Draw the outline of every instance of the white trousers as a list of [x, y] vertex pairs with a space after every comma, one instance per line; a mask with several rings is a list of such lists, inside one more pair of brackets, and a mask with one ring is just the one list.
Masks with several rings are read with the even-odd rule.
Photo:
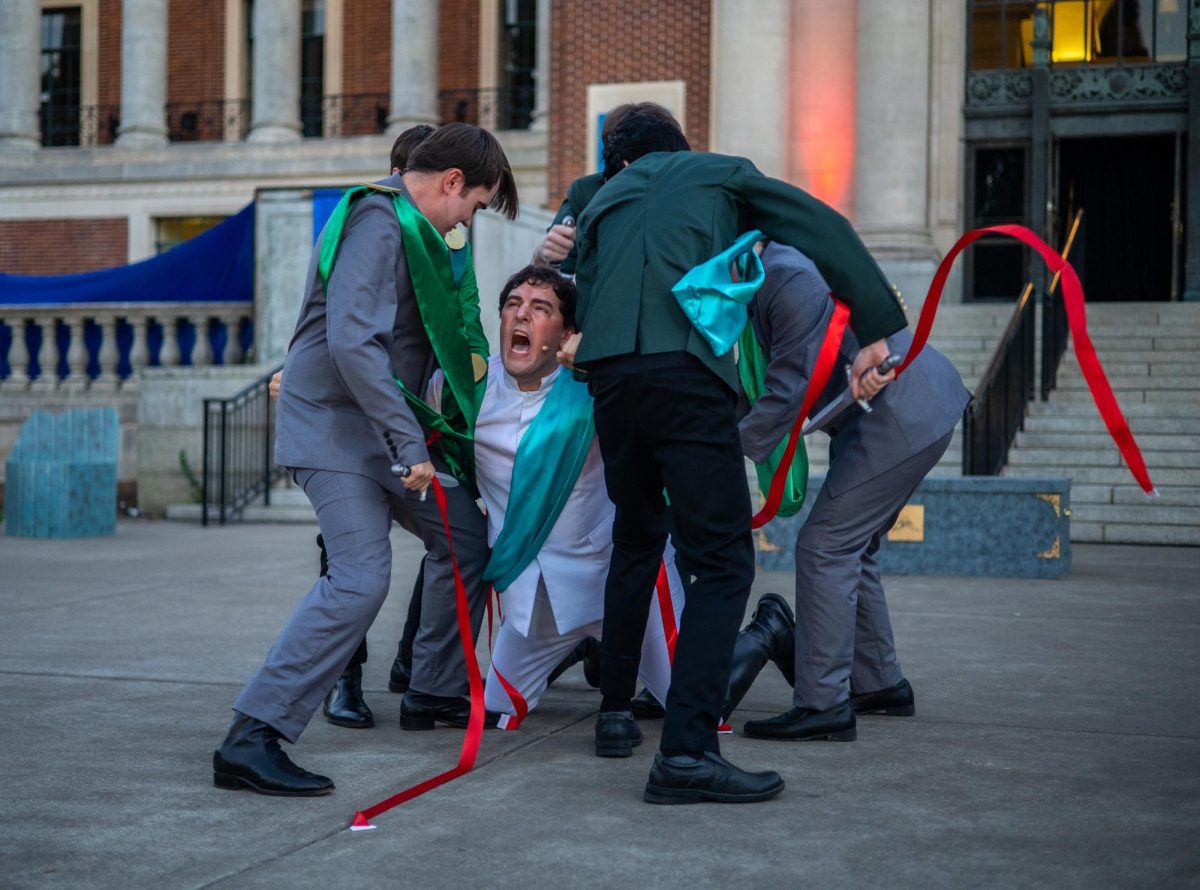
[[[517, 714], [516, 706], [497, 676], [497, 670], [522, 698], [531, 712], [536, 706], [547, 687], [547, 679], [556, 666], [586, 637], [600, 638], [603, 621], [599, 620], [561, 634], [557, 629], [544, 580], [539, 578], [528, 636], [523, 636], [506, 622], [501, 623], [492, 651], [491, 662], [485, 688], [485, 705], [488, 710], [510, 715]], [[661, 609], [655, 594], [643, 642], [639, 672], [640, 679], [660, 702], [665, 701], [670, 682], [671, 666]], [[667, 568], [675, 626], [678, 627], [684, 603], [682, 582], [672, 560]]]

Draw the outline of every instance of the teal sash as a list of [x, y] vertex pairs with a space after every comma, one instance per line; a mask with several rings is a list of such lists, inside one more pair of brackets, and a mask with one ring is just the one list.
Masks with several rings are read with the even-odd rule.
[[526, 431], [517, 449], [504, 525], [493, 547], [492, 556], [482, 576], [499, 591], [506, 590], [536, 557], [562, 511], [575, 485], [587, 456], [594, 433], [593, 406], [586, 385], [574, 380], [571, 374], [561, 370], [541, 409]]
[[[761, 261], [753, 249], [754, 244], [766, 237], [760, 231], [752, 230], [739, 237], [733, 245], [713, 258], [691, 269], [672, 288], [672, 293], [692, 325], [709, 343], [718, 358], [727, 353], [737, 341], [747, 322], [746, 305], [762, 285], [765, 275]], [[731, 268], [736, 264], [739, 270], [739, 281], [732, 281]]]

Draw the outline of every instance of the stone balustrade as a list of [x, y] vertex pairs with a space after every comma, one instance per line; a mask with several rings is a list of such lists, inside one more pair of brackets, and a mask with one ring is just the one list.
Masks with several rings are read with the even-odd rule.
[[0, 395], [28, 389], [114, 389], [134, 383], [141, 368], [182, 366], [201, 367], [243, 364], [252, 361], [254, 305], [244, 302], [182, 303], [76, 304], [54, 306], [0, 305]]

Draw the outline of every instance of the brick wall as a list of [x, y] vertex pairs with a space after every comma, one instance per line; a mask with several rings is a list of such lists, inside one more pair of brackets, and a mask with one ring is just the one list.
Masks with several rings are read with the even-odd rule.
[[391, 0], [355, 0], [344, 5], [343, 91], [347, 94], [372, 93], [390, 94], [391, 60], [391, 37], [392, 23]]
[[119, 116], [120, 94], [122, 7], [122, 0], [100, 0], [98, 16], [98, 82], [97, 103], [104, 109], [97, 127], [97, 141], [107, 145], [113, 141], [113, 135], [107, 121], [110, 114]]
[[0, 273], [35, 275], [59, 275], [90, 271], [125, 264], [128, 259], [128, 241], [127, 220], [123, 217], [108, 218], [72, 219], [0, 220]]
[[648, 4], [640, 0], [609, 0], [600, 13], [595, 3], [584, 0], [552, 0], [552, 19], [549, 172], [549, 205], [558, 207], [570, 182], [586, 172], [586, 104], [588, 84], [667, 80], [686, 81], [686, 134], [693, 149], [706, 150], [709, 125], [711, 0], [685, 0]]
[[473, 90], [478, 88], [479, 82], [480, 30], [480, 6], [478, 0], [442, 0], [440, 6], [438, 72], [438, 91], [453, 90]]
[[225, 0], [170, 0], [168, 8], [167, 103], [211, 101], [224, 98]]

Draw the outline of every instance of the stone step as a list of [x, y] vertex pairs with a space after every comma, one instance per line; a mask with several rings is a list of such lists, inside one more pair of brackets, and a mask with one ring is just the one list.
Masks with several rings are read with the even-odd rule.
[[[1125, 390], [1145, 389], [1150, 390], [1172, 390], [1191, 391], [1195, 396], [1200, 396], [1200, 376], [1172, 374], [1168, 375], [1119, 375], [1113, 372], [1106, 374], [1111, 388], [1118, 393]], [[1064, 374], [1060, 372], [1055, 393], [1087, 388], [1087, 383], [1081, 374]]]
[[[1118, 403], [1123, 408], [1142, 403], [1153, 403], [1167, 406], [1178, 402], [1189, 406], [1191, 413], [1195, 413], [1194, 405], [1200, 393], [1195, 387], [1183, 388], [1168, 388], [1164, 386], [1148, 387], [1143, 385], [1137, 388], [1113, 387]], [[1078, 388], [1061, 386], [1052, 393], [1052, 400], [1056, 405], [1071, 402], [1094, 402], [1090, 390], [1081, 384]]]
[[[1004, 468], [1003, 475], [1018, 478], [1030, 478], [1066, 476], [1072, 479], [1074, 484], [1092, 484], [1123, 485], [1136, 484], [1128, 469], [1120, 466], [1057, 466], [1045, 464], [1015, 465], [1011, 463]], [[1195, 467], [1150, 469], [1151, 478], [1155, 485], [1161, 488], [1177, 486], [1195, 487], [1200, 485], [1200, 468]], [[1012, 452], [1013, 457], [1020, 452]]]
[[[1106, 374], [1115, 377], [1134, 377], [1143, 376], [1156, 377], [1173, 376], [1184, 377], [1194, 375], [1197, 369], [1196, 361], [1177, 356], [1173, 350], [1168, 358], [1165, 352], [1161, 358], [1152, 352], [1139, 350], [1128, 353], [1115, 353], [1113, 360], [1101, 355], [1101, 362]], [[1065, 376], [1081, 376], [1082, 372], [1074, 356], [1065, 357], [1058, 372], [1060, 379]]]
[[1152, 503], [1169, 506], [1200, 507], [1200, 487], [1184, 486], [1166, 486], [1160, 490], [1158, 498], [1150, 499], [1137, 485], [1097, 485], [1082, 483], [1072, 485], [1071, 496], [1072, 503], [1143, 505]]
[[[1044, 449], [1049, 448], [1072, 449], [1104, 449], [1112, 445], [1112, 439], [1106, 431], [1068, 431], [1062, 432], [1032, 431], [1028, 430], [1017, 434], [1016, 445], [1020, 448]], [[1136, 425], [1131, 425], [1139, 446], [1144, 451], [1189, 451], [1200, 466], [1200, 457], [1196, 456], [1200, 448], [1200, 435], [1187, 435], [1171, 433], [1148, 433]]]
[[[1107, 434], [1103, 421], [1095, 409], [1089, 414], [1082, 413], [1055, 415], [1043, 415], [1027, 414], [1025, 421], [1025, 433], [1062, 433]], [[1195, 417], [1139, 417], [1129, 418], [1132, 431], [1140, 440], [1144, 435], [1161, 434], [1200, 436], [1200, 409]]]
[[[1009, 466], [1040, 466], [1103, 467], [1122, 465], [1120, 454], [1114, 443], [1110, 447], [1065, 449], [1061, 448], [1020, 448], [1012, 450], [1009, 455]], [[1142, 454], [1149, 470], [1197, 467], [1197, 456], [1190, 452], [1142, 450]]]
[[1076, 522], [1072, 519], [1070, 535], [1072, 542], [1081, 543], [1107, 543], [1200, 546], [1200, 527], [1148, 525], [1118, 523]]
[[1077, 503], [1072, 499], [1072, 520], [1083, 522], [1099, 522], [1107, 524], [1170, 525], [1187, 525], [1200, 527], [1200, 507], [1161, 505], [1157, 502], [1149, 502], [1145, 505]]
[[[1127, 418], [1200, 418], [1200, 406], [1192, 399], [1147, 402], [1133, 401], [1129, 403], [1121, 402], [1122, 411]], [[1046, 416], [1075, 417], [1087, 416], [1099, 418], [1098, 412], [1090, 395], [1080, 398], [1080, 393], [1071, 393], [1070, 398], [1059, 398], [1057, 392], [1051, 394], [1051, 398], [1048, 402], [1032, 401], [1027, 410], [1027, 417], [1042, 417]]]

